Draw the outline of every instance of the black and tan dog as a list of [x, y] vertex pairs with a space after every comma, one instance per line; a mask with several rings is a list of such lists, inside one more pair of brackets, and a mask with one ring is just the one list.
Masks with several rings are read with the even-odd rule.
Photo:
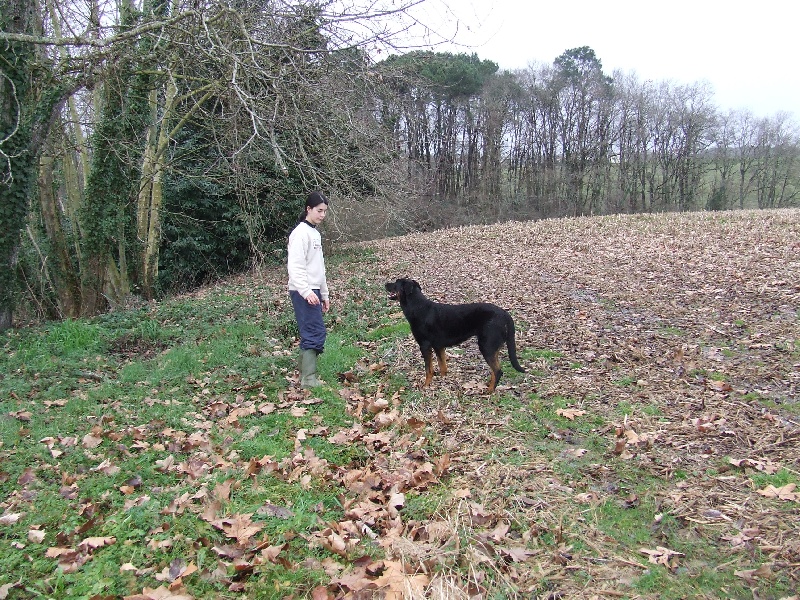
[[398, 300], [422, 353], [425, 363], [426, 375], [423, 387], [429, 384], [433, 376], [433, 354], [436, 354], [441, 375], [447, 374], [446, 348], [460, 344], [476, 335], [479, 349], [491, 370], [491, 375], [488, 385], [488, 393], [493, 393], [503, 373], [500, 367], [499, 352], [504, 342], [508, 349], [510, 362], [517, 371], [524, 372], [517, 359], [515, 344], [515, 327], [511, 315], [505, 310], [491, 303], [475, 303], [454, 305], [433, 302], [424, 295], [418, 281], [402, 278], [385, 284], [390, 299]]

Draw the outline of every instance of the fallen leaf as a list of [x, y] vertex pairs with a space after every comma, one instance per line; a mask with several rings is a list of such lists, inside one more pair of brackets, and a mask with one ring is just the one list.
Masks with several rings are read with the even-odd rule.
[[189, 595], [183, 587], [173, 590], [162, 585], [161, 587], [154, 589], [145, 587], [141, 594], [136, 594], [129, 596], [125, 596], [122, 600], [194, 600], [193, 596]]
[[684, 554], [669, 549], [664, 547], [659, 546], [655, 549], [640, 548], [640, 552], [647, 555], [650, 563], [663, 565], [671, 570], [677, 569], [679, 562], [679, 558], [684, 556]]
[[287, 508], [268, 503], [257, 510], [257, 514], [283, 519], [288, 519], [294, 516], [293, 512]]
[[588, 492], [577, 494], [574, 498], [576, 501], [582, 504], [594, 504], [599, 502], [599, 497], [597, 493], [593, 492]]
[[30, 529], [27, 536], [29, 542], [34, 543], [43, 543], [45, 536], [45, 531], [38, 529]]
[[0, 525], [11, 525], [17, 523], [20, 519], [26, 513], [6, 513], [0, 516]]
[[510, 523], [507, 521], [500, 521], [490, 535], [493, 540], [499, 543], [505, 538], [507, 534], [510, 529]]
[[538, 553], [523, 547], [510, 547], [512, 548], [499, 547], [498, 549], [501, 555], [505, 556], [512, 560], [512, 562], [523, 562]]
[[736, 571], [734, 573], [736, 576], [746, 580], [751, 584], [755, 584], [757, 579], [771, 579], [774, 575], [770, 565], [764, 564], [757, 569]]
[[578, 409], [566, 408], [568, 409], [558, 409], [556, 412], [557, 414], [566, 418], [570, 420], [574, 420], [574, 418], [586, 414], [586, 411]]
[[787, 501], [798, 501], [800, 498], [800, 493], [793, 492], [797, 487], [795, 483], [790, 483], [778, 488], [770, 484], [765, 488], [756, 492], [767, 498], [775, 498]]
[[82, 439], [82, 446], [87, 449], [93, 449], [98, 447], [103, 441], [103, 439], [95, 436], [91, 434], [86, 434]]
[[211, 524], [225, 532], [228, 537], [235, 538], [240, 545], [246, 545], [254, 535], [263, 529], [264, 525], [260, 523], [254, 523], [250, 518], [253, 514], [239, 514], [229, 518], [212, 521]]
[[0, 600], [5, 600], [8, 596], [10, 590], [18, 586], [22, 583], [21, 579], [15, 583], [9, 583], [0, 585]]
[[712, 390], [716, 392], [725, 393], [729, 392], [733, 390], [732, 386], [728, 383], [723, 381], [717, 380], [711, 380], [707, 382], [707, 387]]
[[175, 459], [173, 455], [170, 455], [164, 459], [155, 461], [155, 468], [157, 471], [164, 472], [168, 471], [175, 463]]
[[15, 411], [8, 414], [13, 417], [14, 417], [23, 422], [28, 422], [31, 420], [32, 414], [30, 411]]
[[112, 537], [89, 537], [80, 542], [78, 546], [80, 548], [89, 551], [109, 545], [112, 545], [116, 543], [116, 538]]

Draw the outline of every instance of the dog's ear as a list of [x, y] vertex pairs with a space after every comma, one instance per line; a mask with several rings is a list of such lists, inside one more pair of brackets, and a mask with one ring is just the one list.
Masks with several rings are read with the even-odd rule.
[[411, 279], [409, 281], [410, 286], [410, 290], [408, 291], [415, 292], [421, 292], [421, 287], [419, 283], [415, 280]]

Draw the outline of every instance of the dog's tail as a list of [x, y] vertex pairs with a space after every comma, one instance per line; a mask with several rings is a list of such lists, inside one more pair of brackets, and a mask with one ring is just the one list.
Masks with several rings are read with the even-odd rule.
[[509, 315], [506, 339], [510, 362], [515, 369], [520, 372], [526, 372], [526, 370], [519, 364], [516, 352], [515, 341], [515, 327], [513, 318]]

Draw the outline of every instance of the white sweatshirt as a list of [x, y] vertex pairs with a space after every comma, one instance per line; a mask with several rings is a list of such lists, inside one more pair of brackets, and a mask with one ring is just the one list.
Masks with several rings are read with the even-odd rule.
[[287, 269], [289, 278], [288, 287], [289, 291], [298, 291], [303, 298], [307, 298], [311, 294], [313, 289], [319, 289], [323, 300], [329, 299], [324, 260], [320, 233], [316, 228], [304, 221], [298, 224], [289, 236]]

